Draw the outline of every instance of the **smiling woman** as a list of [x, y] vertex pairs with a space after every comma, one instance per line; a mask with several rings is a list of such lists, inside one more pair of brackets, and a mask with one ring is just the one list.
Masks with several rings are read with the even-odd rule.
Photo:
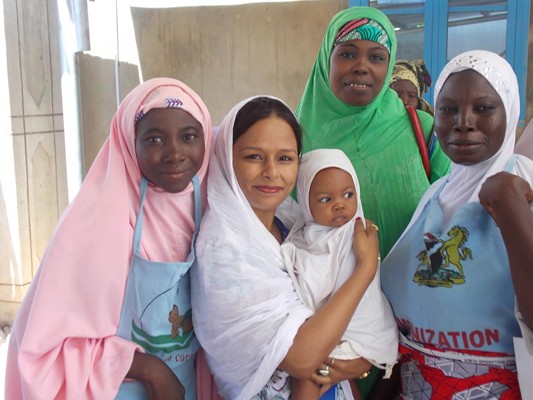
[[[350, 159], [358, 175], [361, 185], [361, 199], [366, 215], [380, 226], [380, 248], [382, 257], [386, 255], [407, 224], [420, 198], [430, 184], [425, 173], [411, 122], [403, 103], [389, 86], [397, 52], [397, 40], [393, 25], [381, 11], [370, 7], [353, 7], [342, 11], [333, 17], [328, 26], [304, 92], [296, 110], [296, 114], [304, 132], [304, 152], [322, 148], [333, 148], [342, 149]], [[431, 182], [449, 171], [449, 161], [437, 143], [431, 147]], [[417, 110], [426, 141], [433, 143], [430, 139], [434, 119], [425, 112]]]
[[285, 103], [275, 98], [261, 96], [247, 99], [236, 105], [226, 116], [220, 125], [210, 166], [208, 191], [209, 203], [198, 240], [198, 265], [192, 271], [191, 282], [195, 329], [217, 384], [219, 392], [224, 398], [242, 400], [291, 399], [290, 377], [311, 379], [324, 390], [341, 381], [363, 375], [371, 364], [363, 359], [329, 361], [328, 355], [337, 344], [377, 268], [378, 241], [375, 228], [364, 229], [362, 221], [355, 221], [358, 253], [357, 268], [324, 306], [314, 312], [302, 303], [287, 272], [281, 252], [281, 244], [289, 232], [282, 220], [275, 215], [279, 207], [288, 197], [295, 184], [299, 161], [301, 133], [295, 117]]
[[[250, 127], [246, 134], [237, 139], [234, 146], [234, 158], [233, 165], [239, 185], [254, 211], [264, 223], [273, 217], [264, 214], [274, 210], [290, 193], [295, 184], [298, 167], [298, 158], [299, 152], [293, 130], [289, 124], [283, 119], [274, 116], [262, 120]], [[270, 130], [273, 134], [267, 135]]]
[[[304, 132], [304, 153], [318, 149], [330, 148], [343, 150], [350, 160], [357, 173], [361, 187], [361, 203], [365, 210], [365, 215], [379, 226], [380, 252], [382, 257], [386, 256], [408, 223], [421, 197], [431, 182], [446, 174], [449, 170], [449, 160], [436, 141], [432, 139], [433, 118], [425, 112], [417, 110], [424, 137], [429, 149], [431, 175], [428, 181], [409, 115], [397, 94], [389, 86], [397, 52], [397, 40], [393, 25], [381, 11], [370, 7], [353, 7], [342, 11], [333, 17], [328, 26], [304, 92], [296, 110], [296, 114]], [[364, 381], [359, 380], [365, 397], [377, 376], [376, 372]], [[394, 397], [384, 394], [379, 398], [390, 398]]]
[[167, 109], [152, 109], [136, 125], [136, 152], [140, 168], [147, 179], [153, 184], [170, 193], [176, 193], [185, 189], [202, 164], [205, 150], [203, 129], [200, 123], [187, 112], [178, 108], [171, 108]]
[[38, 398], [75, 400], [88, 398], [142, 400], [157, 398], [172, 400], [196, 400], [195, 356], [199, 346], [192, 325], [189, 271], [195, 259], [194, 245], [205, 203], [206, 175], [211, 145], [211, 122], [208, 110], [198, 95], [182, 82], [169, 78], [154, 78], [135, 87], [121, 103], [112, 120], [109, 136], [92, 165], [77, 196], [63, 214], [16, 318], [9, 344], [6, 381], [6, 399]]

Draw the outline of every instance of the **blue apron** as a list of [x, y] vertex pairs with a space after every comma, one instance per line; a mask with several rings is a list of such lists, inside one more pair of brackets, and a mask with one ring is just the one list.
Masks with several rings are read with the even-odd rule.
[[[195, 230], [191, 244], [191, 251], [185, 262], [156, 262], [142, 258], [139, 251], [143, 225], [143, 208], [147, 187], [147, 180], [143, 177], [141, 183], [140, 208], [135, 228], [133, 244], [133, 252], [117, 336], [133, 341], [144, 349], [146, 353], [159, 357], [171, 368], [184, 387], [186, 400], [195, 400], [196, 394], [194, 365], [196, 353], [199, 348], [199, 343], [194, 333], [192, 323], [189, 270], [195, 259], [194, 246], [201, 219], [201, 199], [198, 179], [196, 175], [192, 180], [194, 191], [195, 213]], [[143, 383], [136, 381], [124, 381], [121, 385], [116, 399], [149, 399]]]
[[[515, 296], [506, 249], [499, 229], [492, 218], [478, 202], [466, 204], [457, 209], [449, 222], [443, 227], [443, 214], [437, 199], [447, 182], [445, 182], [428, 202], [417, 220], [400, 240], [381, 265], [382, 288], [393, 308], [400, 332], [410, 342], [445, 350], [466, 350], [513, 353], [513, 336], [520, 336], [520, 331], [514, 313]], [[508, 163], [507, 170], [514, 165], [514, 156]]]

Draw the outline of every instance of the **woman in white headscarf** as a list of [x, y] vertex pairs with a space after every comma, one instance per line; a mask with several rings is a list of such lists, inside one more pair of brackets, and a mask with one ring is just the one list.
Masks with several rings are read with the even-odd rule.
[[514, 154], [515, 132], [519, 115], [519, 99], [517, 79], [510, 65], [502, 57], [487, 51], [469, 51], [454, 58], [446, 65], [437, 81], [435, 95], [435, 130], [444, 151], [452, 160], [451, 174], [434, 183], [423, 197], [408, 227], [382, 264], [381, 272], [383, 289], [393, 308], [401, 334], [401, 359], [402, 396], [414, 399], [441, 398], [520, 399], [512, 337], [520, 335], [520, 328], [515, 316], [515, 300], [526, 321], [533, 325], [533, 283], [531, 277], [531, 261], [533, 257], [533, 214], [531, 210], [533, 171], [533, 160]]
[[[353, 360], [340, 360], [327, 367], [328, 355], [338, 343], [367, 287], [377, 271], [379, 246], [376, 226], [365, 228], [360, 220], [356, 224], [358, 268], [327, 303], [315, 312], [301, 302], [285, 269], [280, 247], [288, 232], [276, 214], [279, 205], [287, 199], [295, 184], [301, 147], [301, 136], [298, 122], [286, 104], [275, 98], [262, 96], [247, 99], [236, 105], [223, 120], [218, 131], [209, 171], [208, 208], [202, 221], [197, 247], [198, 265], [192, 270], [191, 283], [194, 328], [214, 376], [220, 395], [226, 399], [290, 399], [290, 375], [312, 380], [326, 389], [338, 382], [364, 375], [372, 364], [360, 358]], [[350, 395], [339, 388], [336, 399], [351, 399]], [[318, 374], [318, 369], [327, 371], [325, 376]]]

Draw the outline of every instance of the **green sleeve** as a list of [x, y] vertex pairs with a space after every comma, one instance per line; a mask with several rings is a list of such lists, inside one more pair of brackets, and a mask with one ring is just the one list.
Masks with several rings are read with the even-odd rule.
[[430, 183], [432, 183], [441, 177], [449, 173], [450, 171], [450, 160], [441, 147], [436, 137], [430, 140], [431, 135], [433, 135], [433, 128], [434, 120], [432, 116], [423, 111], [417, 110], [423, 131], [426, 138], [426, 143], [427, 143], [434, 147], [430, 157], [430, 164], [431, 170]]

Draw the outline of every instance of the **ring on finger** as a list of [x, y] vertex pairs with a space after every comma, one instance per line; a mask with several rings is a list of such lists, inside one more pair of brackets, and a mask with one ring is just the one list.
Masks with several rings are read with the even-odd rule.
[[325, 377], [329, 376], [330, 371], [329, 370], [330, 365], [325, 365], [327, 366], [323, 369], [318, 370], [318, 373], [323, 376]]
[[335, 358], [331, 358], [331, 360], [328, 365], [331, 367], [333, 367], [333, 366], [335, 362]]

